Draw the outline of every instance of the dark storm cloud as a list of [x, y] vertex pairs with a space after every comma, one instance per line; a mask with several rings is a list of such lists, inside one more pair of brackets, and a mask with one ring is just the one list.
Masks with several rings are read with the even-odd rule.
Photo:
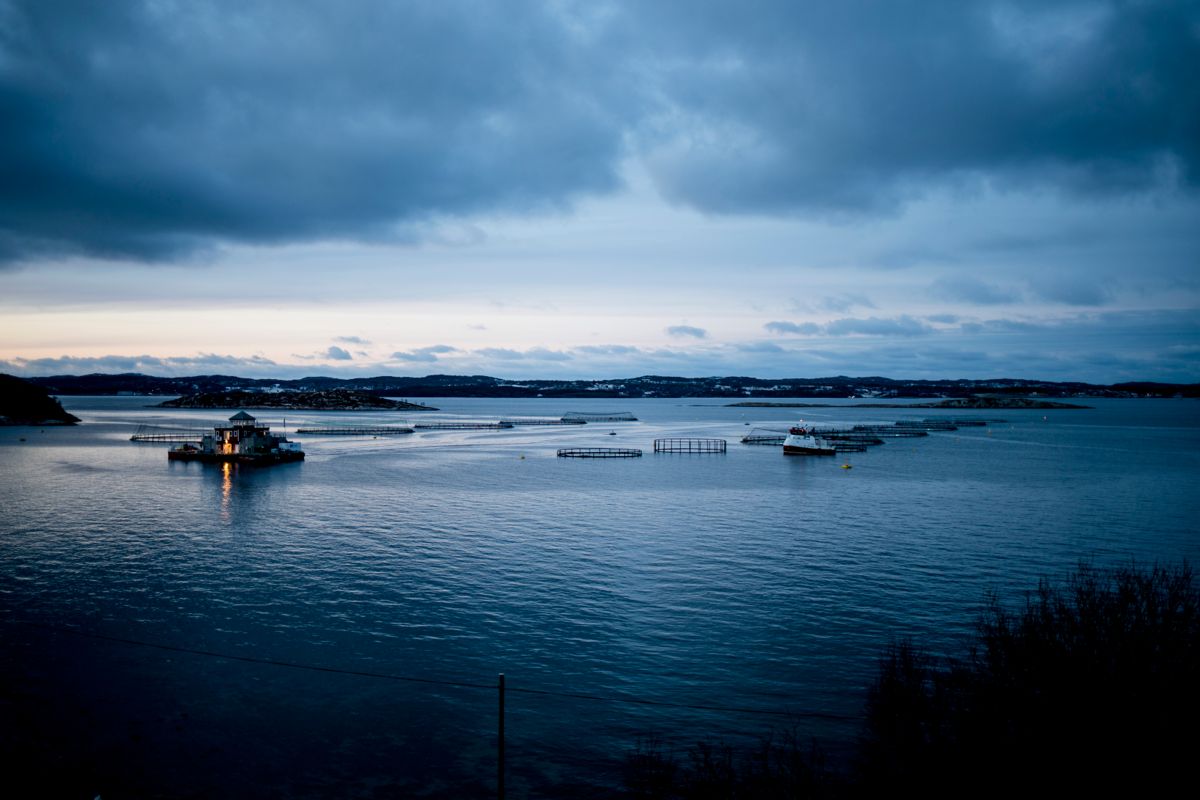
[[613, 190], [624, 155], [643, 156], [661, 192], [679, 202], [714, 212], [853, 214], [889, 211], [928, 188], [978, 179], [996, 186], [1053, 186], [1084, 193], [1126, 193], [1174, 182], [1192, 191], [1200, 184], [1199, 3], [1188, 0], [1132, 3], [1072, 2], [763, 2], [557, 3], [515, 0], [505, 3], [135, 2], [0, 0], [0, 262], [76, 253], [160, 261], [226, 242], [276, 243], [327, 238], [410, 238], [429, 219], [483, 212], [525, 212], [561, 208], [578, 196]]
[[1121, 193], [1146, 189], [1172, 178], [1194, 190], [1200, 182], [1200, 97], [1193, 77], [1200, 73], [1200, 4], [1190, 0], [1151, 0], [1147, 2], [876, 2], [802, 3], [774, 0], [755, 3], [656, 3], [643, 6], [665, 39], [660, 49], [668, 114], [660, 128], [653, 171], [665, 191], [682, 202], [713, 211], [766, 211], [867, 212], [891, 209], [933, 184], [981, 178], [995, 185], [1053, 185], [1084, 193]]
[[395, 234], [394, 224], [481, 210], [529, 210], [560, 206], [576, 194], [613, 188], [622, 129], [612, 113], [613, 70], [600, 71], [556, 8], [531, 1], [500, 4], [363, 2], [347, 6], [319, 2], [179, 3], [12, 0], [0, 4], [0, 258], [56, 252], [161, 259], [219, 240], [274, 242], [329, 237], [376, 238]]

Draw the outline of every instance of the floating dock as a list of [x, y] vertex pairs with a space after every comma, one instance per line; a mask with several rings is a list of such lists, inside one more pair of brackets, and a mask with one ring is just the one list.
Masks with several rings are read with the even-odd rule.
[[727, 452], [727, 443], [725, 439], [700, 438], [665, 438], [661, 439], [655, 439], [653, 445], [655, 453], [716, 453], [723, 454]]
[[636, 458], [642, 456], [642, 451], [638, 449], [614, 448], [592, 447], [588, 448], [569, 448], [557, 450], [557, 456], [561, 458]]

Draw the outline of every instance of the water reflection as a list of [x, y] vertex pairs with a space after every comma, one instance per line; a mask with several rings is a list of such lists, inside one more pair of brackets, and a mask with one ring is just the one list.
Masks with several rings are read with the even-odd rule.
[[232, 491], [232, 476], [234, 465], [228, 462], [221, 463], [222, 478], [221, 491], [221, 516], [222, 520], [227, 522], [230, 517], [229, 510]]

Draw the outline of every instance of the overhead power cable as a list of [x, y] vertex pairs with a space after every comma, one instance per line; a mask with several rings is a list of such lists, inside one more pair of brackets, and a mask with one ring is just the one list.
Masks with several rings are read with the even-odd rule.
[[[151, 642], [84, 631], [78, 629], [28, 621], [19, 621], [26, 625], [58, 633], [64, 633], [91, 639], [192, 655], [256, 664], [336, 674], [449, 687], [480, 689], [495, 691], [500, 687], [497, 683], [437, 679], [317, 665], [285, 660], [241, 655], [217, 651]], [[840, 721], [857, 721], [857, 717], [826, 712], [768, 709], [710, 704], [686, 703], [625, 696], [618, 696], [540, 689], [516, 686], [506, 683], [504, 687], [505, 692], [599, 702], [632, 704], [646, 706], [801, 718], [810, 718]]]

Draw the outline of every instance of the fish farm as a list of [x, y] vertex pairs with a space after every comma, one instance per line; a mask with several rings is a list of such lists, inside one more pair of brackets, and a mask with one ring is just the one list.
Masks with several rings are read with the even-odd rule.
[[[857, 426], [851, 429], [813, 429], [814, 436], [827, 442], [838, 452], [863, 452], [869, 446], [876, 446], [884, 444], [884, 439], [870, 430], [863, 430], [864, 426]], [[770, 429], [755, 428], [740, 440], [744, 444], [771, 446], [782, 446], [786, 437], [786, 432]], [[923, 431], [910, 433], [903, 430], [899, 435], [928, 435]]]
[[717, 453], [724, 454], [727, 450], [727, 443], [725, 439], [702, 438], [664, 438], [654, 440], [653, 447], [655, 453]]
[[205, 431], [193, 430], [181, 430], [143, 424], [138, 426], [134, 434], [130, 437], [130, 441], [137, 442], [199, 444], [205, 434]]
[[642, 451], [638, 449], [593, 447], [587, 448], [566, 448], [557, 450], [557, 457], [564, 458], [636, 458], [642, 456]]
[[569, 412], [563, 415], [562, 420], [565, 422], [577, 421], [590, 422], [633, 422], [638, 421], [636, 416], [631, 413], [632, 412]]
[[509, 429], [514, 427], [512, 423], [503, 421], [492, 423], [460, 422], [447, 422], [419, 423], [414, 426], [416, 430], [492, 430]]
[[852, 428], [853, 432], [870, 434], [880, 438], [908, 438], [928, 436], [928, 431], [921, 429], [879, 425], [857, 425]]
[[949, 420], [902, 420], [895, 422], [895, 427], [903, 429], [908, 429], [930, 431], [953, 431], [959, 428]]
[[411, 427], [389, 426], [381, 427], [309, 428], [298, 428], [295, 433], [309, 435], [331, 435], [348, 436], [371, 435], [371, 436], [405, 434], [412, 434], [415, 430]]
[[781, 446], [787, 434], [786, 431], [771, 429], [755, 428], [740, 440], [743, 444], [775, 446]]

